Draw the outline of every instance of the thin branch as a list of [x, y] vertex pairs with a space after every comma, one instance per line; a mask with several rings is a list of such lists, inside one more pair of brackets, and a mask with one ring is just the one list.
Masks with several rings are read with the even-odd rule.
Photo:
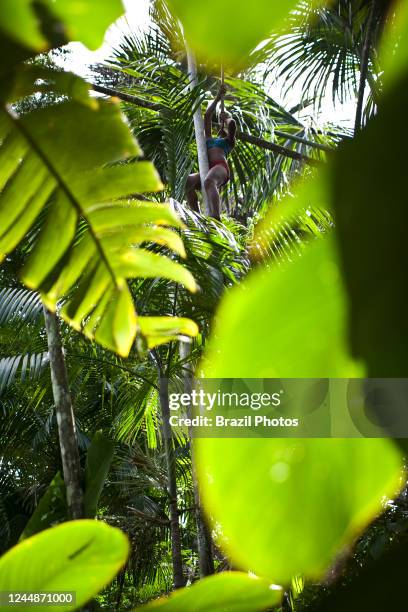
[[156, 111], [162, 110], [162, 105], [148, 101], [142, 98], [123, 92], [119, 91], [115, 89], [95, 84], [90, 85], [94, 91], [110, 96], [119, 98], [123, 101], [148, 109]]
[[321, 162], [308, 156], [304, 155], [292, 150], [282, 146], [251, 135], [243, 132], [237, 131], [236, 138], [240, 139], [241, 141], [250, 143], [262, 148], [273, 151], [273, 152], [316, 167], [320, 166]]
[[[321, 163], [319, 161], [282, 146], [251, 135], [237, 131], [236, 137], [241, 140], [255, 145], [259, 147], [273, 151], [278, 154], [300, 161], [313, 166], [317, 166]], [[96, 85], [91, 85], [94, 90], [107, 95], [114, 96], [126, 102], [149, 109], [159, 111], [164, 108], [162, 105], [150, 102], [135, 96], [110, 88], [103, 87]], [[303, 143], [316, 148], [324, 150], [332, 150], [328, 147], [324, 149], [325, 145], [302, 139]], [[300, 142], [300, 137], [295, 136], [276, 131], [277, 135]]]
[[320, 143], [314, 142], [299, 136], [291, 134], [286, 133], [275, 129], [274, 132], [276, 135], [287, 139], [292, 140], [323, 151], [330, 152], [334, 150], [333, 147]]
[[199, 507], [197, 504], [195, 504], [189, 507], [181, 508], [180, 509], [179, 507], [178, 512], [180, 515], [188, 512], [195, 511], [200, 508]]

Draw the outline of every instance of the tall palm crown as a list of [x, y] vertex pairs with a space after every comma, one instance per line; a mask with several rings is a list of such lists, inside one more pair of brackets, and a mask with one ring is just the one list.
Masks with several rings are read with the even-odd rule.
[[258, 51], [254, 52], [254, 60], [267, 63], [266, 74], [285, 79], [285, 86], [288, 90], [295, 84], [301, 88], [304, 99], [312, 98], [319, 107], [326, 95], [330, 94], [334, 102], [338, 101], [342, 103], [357, 96], [366, 43], [369, 37], [368, 64], [365, 78], [369, 88], [366, 109], [368, 114], [373, 111], [380, 87], [380, 68], [376, 49], [384, 28], [391, 2], [375, 0], [338, 0], [325, 6], [315, 0], [301, 0], [296, 9], [292, 12], [285, 30], [275, 35]]

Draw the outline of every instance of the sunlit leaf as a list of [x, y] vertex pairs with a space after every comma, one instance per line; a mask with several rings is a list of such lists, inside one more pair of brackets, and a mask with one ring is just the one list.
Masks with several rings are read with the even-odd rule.
[[348, 350], [347, 327], [347, 304], [338, 261], [336, 248], [332, 238], [323, 238], [308, 247], [303, 255], [292, 262], [254, 272], [238, 287], [229, 292], [221, 305], [213, 337], [206, 354], [206, 375], [214, 377], [307, 377], [346, 377], [357, 376], [364, 371], [351, 358]]
[[203, 579], [191, 586], [177, 591], [169, 597], [155, 601], [136, 610], [162, 610], [166, 612], [179, 612], [183, 611], [196, 612], [260, 612], [278, 604], [282, 595], [282, 590], [262, 579], [239, 572], [225, 572]]
[[245, 62], [245, 56], [268, 36], [273, 29], [280, 26], [285, 16], [296, 6], [296, 2], [292, 0], [273, 1], [267, 0], [255, 0], [249, 3], [244, 0], [209, 0], [205, 3], [195, 0], [170, 0], [170, 4], [183, 24], [188, 41], [199, 53], [223, 63]]
[[[52, 35], [66, 38], [66, 42], [73, 40], [84, 43], [91, 49], [96, 49], [102, 44], [105, 32], [109, 25], [121, 16], [124, 10], [121, 0], [106, 0], [102, 3], [96, 0], [40, 0], [36, 4], [30, 0], [2, 0], [0, 11], [0, 29], [10, 37], [26, 47], [29, 47], [37, 51], [42, 51], [53, 45]], [[49, 41], [43, 31], [48, 29], [43, 27], [45, 23], [49, 26], [47, 34], [51, 37]]]
[[148, 344], [149, 348], [174, 340], [183, 335], [190, 336], [196, 336], [199, 330], [196, 324], [190, 319], [179, 317], [153, 317], [141, 316], [138, 320], [141, 333], [148, 338]]
[[[151, 162], [143, 162], [113, 166], [107, 164], [137, 155], [141, 152], [128, 127], [122, 119], [116, 104], [95, 101], [91, 106], [71, 101], [37, 110], [18, 118], [5, 105], [0, 122], [0, 158], [3, 162], [0, 171], [0, 258], [4, 258], [24, 237], [43, 208], [48, 205], [47, 216], [22, 273], [22, 279], [28, 287], [39, 290], [48, 308], [53, 310], [62, 297], [66, 299], [61, 314], [76, 329], [81, 330], [89, 337], [124, 356], [128, 354], [138, 329], [136, 313], [126, 280], [137, 277], [151, 278], [161, 276], [183, 284], [193, 292], [196, 288], [194, 279], [189, 271], [170, 257], [139, 248], [142, 243], [154, 243], [157, 229], [157, 241], [184, 255], [183, 245], [179, 236], [162, 225], [183, 226], [170, 206], [135, 200], [123, 200], [125, 196], [158, 190], [163, 186]], [[79, 235], [79, 227], [85, 222]]]
[[[125, 562], [128, 554], [129, 546], [126, 536], [118, 529], [109, 526], [102, 522], [84, 520], [69, 522], [45, 531], [25, 540], [7, 552], [0, 560], [0, 591], [24, 591], [40, 593], [46, 591], [60, 591], [76, 592], [76, 605], [65, 604], [38, 606], [36, 610], [71, 610], [79, 608], [110, 582]], [[16, 607], [6, 605], [1, 608], [8, 611]]]
[[399, 487], [402, 464], [399, 453], [390, 441], [378, 439], [313, 439], [293, 440], [258, 438], [254, 439], [215, 439], [197, 440], [201, 480], [207, 510], [221, 529], [224, 545], [234, 562], [243, 569], [251, 570], [280, 584], [289, 584], [292, 575], [301, 574], [311, 578], [321, 577], [335, 557], [381, 510], [383, 497], [395, 495]]
[[53, 13], [63, 24], [65, 34], [67, 39], [81, 42], [91, 49], [95, 50], [102, 45], [106, 29], [124, 13], [124, 7], [121, 0], [105, 0], [101, 2], [97, 0], [42, 0]]
[[43, 50], [47, 47], [47, 41], [41, 30], [41, 23], [33, 9], [32, 0], [20, 0], [17, 2], [14, 0], [3, 0], [1, 4], [0, 13], [0, 29], [5, 33], [19, 42], [38, 51]]

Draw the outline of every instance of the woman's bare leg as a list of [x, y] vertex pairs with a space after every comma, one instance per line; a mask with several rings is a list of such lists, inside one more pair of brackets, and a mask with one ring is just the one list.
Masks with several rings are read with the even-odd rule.
[[201, 186], [200, 176], [199, 173], [189, 175], [187, 180], [186, 187], [186, 196], [187, 202], [190, 208], [196, 212], [200, 212], [199, 209], [197, 191], [200, 190]]
[[219, 188], [228, 179], [228, 173], [224, 166], [220, 165], [217, 165], [210, 169], [206, 177], [205, 176], [204, 186], [207, 196], [210, 212], [210, 216], [217, 219], [220, 219], [220, 203]]

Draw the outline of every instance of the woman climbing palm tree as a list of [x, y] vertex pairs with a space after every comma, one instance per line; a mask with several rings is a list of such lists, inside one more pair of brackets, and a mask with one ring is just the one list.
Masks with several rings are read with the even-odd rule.
[[[209, 171], [204, 180], [204, 188], [206, 192], [211, 216], [217, 219], [220, 219], [220, 200], [219, 189], [229, 181], [230, 174], [227, 157], [235, 145], [236, 124], [229, 114], [224, 111], [220, 112], [218, 116], [218, 121], [221, 126], [216, 138], [212, 138], [212, 117], [218, 103], [225, 94], [226, 88], [222, 85], [215, 99], [209, 106], [205, 114], [204, 123], [209, 165]], [[195, 211], [199, 212], [197, 191], [201, 189], [200, 173], [195, 173], [188, 176], [186, 187], [186, 195], [189, 206]]]

